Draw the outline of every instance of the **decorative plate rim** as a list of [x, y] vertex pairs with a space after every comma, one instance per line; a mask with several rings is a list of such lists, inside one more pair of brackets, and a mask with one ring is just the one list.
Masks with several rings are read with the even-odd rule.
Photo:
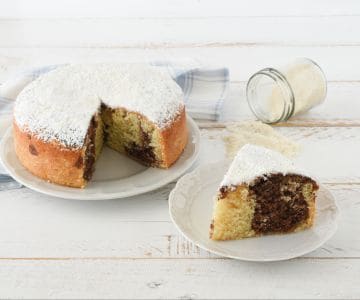
[[[196, 123], [191, 117], [187, 116], [187, 122], [189, 133], [189, 139], [188, 144], [185, 149], [191, 145], [192, 143], [194, 148], [189, 157], [184, 161], [177, 161], [174, 166], [180, 162], [179, 168], [172, 173], [164, 175], [162, 179], [155, 183], [146, 186], [129, 188], [127, 191], [119, 192], [89, 194], [85, 194], [87, 188], [81, 189], [61, 186], [56, 184], [50, 183], [33, 175], [23, 167], [22, 168], [21, 172], [26, 172], [28, 176], [31, 176], [32, 180], [31, 182], [19, 174], [11, 164], [6, 156], [6, 146], [10, 138], [12, 139], [12, 128], [10, 125], [0, 142], [0, 160], [8, 173], [10, 175], [17, 181], [28, 188], [43, 194], [60, 198], [76, 200], [106, 200], [124, 198], [142, 194], [155, 190], [177, 179], [193, 166], [198, 157], [200, 149], [200, 139], [201, 141], [200, 131]], [[171, 168], [165, 170], [171, 172]], [[50, 188], [54, 186], [53, 190]]]
[[[296, 255], [291, 254], [280, 258], [262, 258], [256, 259], [237, 256], [222, 252], [212, 248], [200, 241], [195, 240], [187, 233], [186, 229], [182, 228], [182, 224], [177, 222], [176, 217], [174, 213], [174, 209], [176, 198], [179, 194], [185, 196], [183, 190], [185, 186], [188, 189], [192, 187], [196, 182], [195, 177], [201, 177], [202, 173], [208, 174], [210, 172], [220, 168], [226, 171], [230, 161], [228, 160], [217, 162], [202, 166], [201, 166], [179, 179], [177, 183], [169, 195], [169, 212], [171, 220], [179, 232], [188, 240], [200, 248], [207, 251], [220, 256], [244, 261], [259, 262], [267, 262], [289, 260], [309, 253], [319, 248], [331, 238], [336, 232], [338, 228], [338, 221], [340, 214], [340, 212], [335, 199], [332, 194], [325, 186], [320, 183], [319, 194], [327, 193], [327, 197], [331, 202], [331, 206], [325, 208], [331, 210], [333, 218], [332, 230], [328, 232], [324, 238], [305, 251], [294, 254]], [[188, 206], [192, 206], [194, 199], [192, 197], [191, 202]], [[226, 241], [213, 241], [219, 243], [228, 242]], [[321, 212], [321, 208], [318, 208], [318, 212]], [[241, 239], [236, 241], [241, 243]], [[208, 204], [212, 206], [213, 202]], [[272, 235], [276, 237], [280, 235]], [[272, 237], [270, 235], [266, 237]]]

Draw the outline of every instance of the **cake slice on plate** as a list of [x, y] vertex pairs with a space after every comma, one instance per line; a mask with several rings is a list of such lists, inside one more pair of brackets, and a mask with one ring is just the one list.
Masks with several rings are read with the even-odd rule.
[[17, 97], [14, 109], [14, 143], [16, 155], [24, 167], [34, 175], [50, 182], [71, 187], [84, 188], [91, 179], [95, 168], [95, 162], [100, 155], [103, 144], [138, 161], [146, 166], [168, 168], [176, 162], [185, 148], [188, 140], [188, 133], [186, 125], [186, 115], [182, 91], [166, 70], [144, 64], [99, 63], [101, 64], [80, 64], [61, 66], [39, 77], [27, 85]]
[[214, 240], [230, 240], [269, 234], [277, 234], [295, 232], [311, 227], [314, 221], [315, 211], [315, 201], [318, 184], [302, 171], [295, 167], [292, 161], [275, 151], [261, 147], [247, 144], [241, 148], [221, 183], [214, 208], [213, 219], [210, 229], [210, 238]]

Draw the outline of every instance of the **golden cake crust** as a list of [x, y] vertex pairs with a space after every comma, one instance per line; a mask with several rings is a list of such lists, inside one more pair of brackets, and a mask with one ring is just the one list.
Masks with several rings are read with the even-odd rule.
[[[66, 186], [81, 188], [85, 187], [86, 181], [84, 178], [84, 162], [85, 148], [79, 149], [74, 149], [68, 148], [55, 141], [47, 142], [37, 138], [37, 137], [20, 129], [14, 119], [13, 125], [15, 152], [23, 166], [33, 174], [41, 178], [50, 182]], [[161, 137], [162, 161], [159, 167], [163, 168], [167, 168], [174, 164], [183, 151], [187, 143], [188, 135], [186, 123], [186, 114], [184, 108], [178, 116], [166, 129], [159, 129]]]
[[16, 154], [23, 166], [33, 174], [45, 180], [62, 185], [73, 187], [84, 187], [86, 183], [83, 177], [84, 171], [83, 160], [84, 154], [84, 150], [67, 148], [54, 141], [50, 142], [46, 142], [40, 139], [35, 136], [21, 130], [17, 125], [15, 121], [13, 121], [14, 144]]
[[174, 164], [180, 156], [184, 149], [187, 143], [188, 138], [188, 134], [186, 122], [186, 117], [185, 108], [183, 108], [181, 112], [171, 125], [164, 130], [161, 131], [162, 141], [162, 149], [163, 163], [159, 167], [167, 168]]

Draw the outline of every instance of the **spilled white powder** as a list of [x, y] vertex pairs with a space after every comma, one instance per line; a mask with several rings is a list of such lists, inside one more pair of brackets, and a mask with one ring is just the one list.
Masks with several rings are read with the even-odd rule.
[[296, 167], [292, 161], [278, 152], [266, 148], [248, 144], [245, 144], [235, 157], [220, 186], [235, 186], [244, 183], [250, 183], [255, 179], [264, 175], [274, 173], [280, 173], [284, 175], [289, 174], [294, 174], [307, 175], [304, 171]]
[[263, 123], [256, 121], [245, 121], [247, 122], [235, 123], [227, 126], [225, 135], [223, 138], [226, 148], [226, 153], [228, 158], [234, 158], [240, 148], [246, 144], [253, 144], [275, 150], [290, 158], [296, 156], [300, 150], [300, 146], [288, 138], [282, 135], [272, 127]]
[[166, 128], [183, 107], [183, 94], [181, 89], [164, 69], [143, 64], [89, 64], [87, 65], [69, 65], [58, 68], [40, 77], [27, 85], [17, 98], [14, 111], [14, 115], [17, 125], [24, 130], [34, 134], [41, 139], [48, 141], [55, 139], [64, 145], [79, 148], [83, 145], [91, 118], [99, 110], [101, 102], [113, 108], [121, 107], [128, 110], [141, 113], [160, 128]]

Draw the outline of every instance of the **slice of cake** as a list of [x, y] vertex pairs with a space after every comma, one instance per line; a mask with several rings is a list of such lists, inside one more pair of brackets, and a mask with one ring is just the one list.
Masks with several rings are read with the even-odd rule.
[[315, 213], [315, 201], [318, 184], [302, 171], [295, 167], [292, 161], [275, 151], [261, 147], [247, 144], [241, 148], [221, 183], [214, 208], [213, 219], [210, 229], [210, 238], [214, 240], [230, 240], [269, 234], [277, 234], [294, 232], [308, 228], [313, 225]]

